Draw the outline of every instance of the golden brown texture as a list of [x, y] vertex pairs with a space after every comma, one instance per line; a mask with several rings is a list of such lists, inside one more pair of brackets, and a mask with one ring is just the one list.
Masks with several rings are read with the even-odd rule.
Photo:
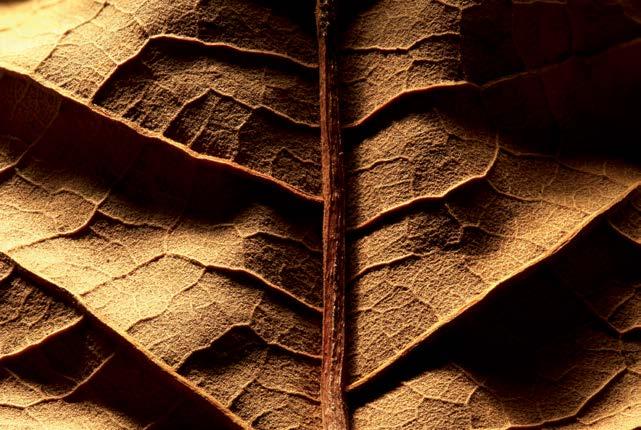
[[351, 3], [345, 6], [344, 17], [343, 60], [345, 115], [348, 122], [361, 122], [375, 111], [408, 92], [455, 84], [462, 81], [483, 84], [526, 71], [544, 71], [547, 67], [572, 57], [596, 52], [637, 38], [639, 33], [638, 13], [634, 12], [636, 8], [626, 1], [593, 1], [527, 2], [488, 0], [459, 0], [448, 2], [432, 0], [380, 0]]
[[[554, 252], [594, 218], [624, 198], [637, 184], [641, 173], [631, 157], [622, 155], [629, 149], [613, 144], [609, 154], [598, 146], [600, 129], [593, 130], [594, 137], [569, 127], [562, 131], [545, 131], [540, 142], [531, 143], [529, 139], [535, 131], [530, 124], [498, 127], [493, 155], [488, 137], [480, 155], [472, 158], [479, 166], [456, 163], [457, 169], [447, 168], [447, 162], [454, 145], [437, 145], [443, 113], [412, 128], [415, 136], [429, 136], [424, 141], [434, 146], [432, 159], [444, 159], [442, 169], [422, 169], [418, 163], [391, 169], [385, 158], [366, 173], [378, 176], [376, 192], [364, 182], [364, 175], [353, 175], [352, 188], [371, 194], [378, 202], [365, 198], [356, 202], [357, 224], [353, 236], [352, 271], [352, 328], [361, 334], [352, 343], [352, 383], [362, 384], [438, 327], [484, 296], [493, 287]], [[421, 97], [421, 108], [439, 103], [439, 93]], [[369, 139], [380, 139], [379, 149], [386, 144], [385, 129]], [[509, 125], [509, 113], [499, 112], [496, 117]], [[373, 214], [359, 222], [358, 211]], [[450, 185], [436, 192], [432, 191], [440, 182]], [[515, 117], [532, 108], [526, 105], [527, 110], [514, 108]], [[526, 89], [528, 79], [523, 82], [508, 83]], [[395, 137], [389, 145], [403, 142]]]
[[12, 262], [7, 257], [0, 257], [1, 276], [0, 280], [3, 286], [1, 293], [2, 297], [0, 304], [3, 335], [0, 347], [0, 357], [5, 358], [16, 355], [56, 333], [65, 331], [79, 323], [82, 318], [79, 314], [67, 306], [52, 299], [26, 280], [16, 275]]
[[[321, 336], [323, 267], [322, 208], [321, 157], [320, 90], [327, 73], [320, 64], [313, 1], [265, 0], [109, 0], [25, 0], [0, 2], [0, 353], [7, 389], [0, 389], [0, 428], [210, 428], [242, 426], [264, 429], [321, 428]], [[499, 428], [632, 429], [641, 426], [639, 249], [641, 161], [638, 156], [641, 79], [641, 11], [636, 0], [501, 1], [497, 0], [370, 0], [338, 3], [339, 33], [327, 60], [339, 68], [339, 86], [330, 92], [340, 103], [347, 181], [338, 191], [346, 197], [347, 251], [339, 251], [336, 260], [347, 259], [347, 366], [336, 370], [345, 373], [353, 429], [398, 428], [424, 429]], [[66, 369], [50, 368], [61, 360]]]
[[[302, 201], [292, 217], [285, 212], [282, 192], [243, 177], [232, 171], [221, 171], [206, 161], [190, 158], [181, 151], [108, 120], [27, 80], [4, 76], [5, 94], [16, 94], [8, 100], [3, 131], [16, 150], [9, 153], [0, 193], [3, 216], [1, 250], [23, 266], [70, 292], [108, 324], [134, 338], [150, 352], [257, 427], [267, 416], [288, 425], [312, 423], [317, 419], [320, 322], [318, 317], [320, 262], [313, 207]], [[32, 109], [42, 113], [52, 112], [39, 129], [26, 122]], [[70, 121], [76, 124], [72, 135], [65, 130]], [[228, 353], [230, 343], [244, 353]], [[251, 196], [256, 186], [263, 189], [258, 198]], [[168, 174], [164, 166], [172, 166], [174, 174]]]
[[[347, 135], [352, 149], [350, 185], [351, 194], [352, 244], [351, 328], [358, 334], [350, 344], [351, 388], [366, 384], [438, 329], [481, 300], [490, 290], [561, 249], [578, 231], [629, 194], [641, 178], [634, 150], [619, 139], [639, 139], [632, 99], [641, 93], [639, 55], [641, 43], [625, 32], [620, 43], [604, 47], [599, 40], [584, 41], [580, 53], [562, 56], [557, 63], [538, 64], [522, 55], [518, 58], [523, 68], [538, 67], [520, 74], [517, 67], [492, 71], [498, 79], [486, 83], [469, 75], [461, 75], [467, 82], [443, 84], [443, 79], [395, 89], [371, 72], [359, 82], [384, 85], [390, 95], [375, 94], [345, 97], [348, 112], [352, 101], [373, 100], [382, 108], [372, 108]], [[419, 19], [424, 13], [402, 14], [400, 3], [377, 2], [345, 30], [355, 38], [384, 32], [394, 6], [407, 20]], [[421, 24], [420, 31], [410, 25], [397, 27], [403, 31], [399, 38], [431, 37], [429, 26]], [[463, 14], [490, 8], [492, 20], [500, 19], [500, 4], [488, 2], [463, 8]], [[516, 25], [504, 36], [514, 45], [527, 29]], [[577, 45], [583, 30], [608, 24], [597, 20], [577, 26]], [[363, 49], [368, 54], [383, 50], [381, 39], [368, 48], [351, 46], [346, 51]], [[621, 11], [610, 19], [623, 25], [628, 19]], [[341, 70], [358, 70], [347, 56]], [[530, 6], [514, 4], [510, 16], [516, 21], [518, 8]], [[426, 2], [424, 7], [437, 9], [448, 5]], [[381, 60], [371, 60], [372, 68], [387, 64]], [[393, 49], [388, 58], [397, 58], [401, 53]], [[551, 37], [544, 25], [541, 37]], [[619, 29], [631, 32], [635, 24]], [[345, 40], [354, 45], [359, 43], [348, 36]], [[572, 3], [567, 13], [577, 13]], [[466, 26], [455, 20], [459, 31]], [[465, 34], [455, 37], [464, 44]], [[444, 19], [433, 25], [444, 25]]]
[[[359, 393], [354, 418], [354, 428], [513, 428], [571, 428], [592, 429], [637, 428], [641, 423], [639, 396], [641, 388], [641, 339], [637, 330], [639, 313], [627, 313], [623, 310], [639, 279], [638, 261], [640, 249], [619, 236], [601, 221], [593, 230], [583, 235], [554, 258], [547, 266], [536, 269], [486, 300], [484, 306], [468, 313], [393, 372], [399, 382], [379, 387], [385, 394], [377, 398], [370, 393]], [[624, 324], [619, 323], [622, 313], [637, 320]]]
[[287, 184], [308, 195], [320, 194], [320, 153], [318, 145], [318, 107], [315, 33], [312, 3], [269, 5], [265, 2], [223, 1], [117, 1], [103, 2], [63, 0], [15, 2], [0, 5], [0, 16], [6, 16], [6, 23], [0, 22], [0, 65], [23, 72], [119, 120], [132, 124], [165, 140], [188, 146], [196, 152], [227, 160]]
[[[15, 298], [22, 302], [4, 315], [8, 317], [3, 325], [3, 341], [22, 340], [22, 344], [4, 344], [0, 364], [0, 423], [3, 428], [37, 429], [52, 428], [92, 428], [101, 429], [124, 428], [172, 428], [169, 423], [177, 421], [188, 424], [193, 428], [206, 428], [211, 420], [217, 421], [225, 428], [239, 428], [238, 424], [224, 419], [216, 409], [190, 391], [185, 391], [173, 378], [151, 363], [141, 359], [132, 347], [93, 323], [68, 301], [13, 264], [8, 258], [2, 257], [4, 276], [0, 285], [3, 295], [3, 305], [10, 305]], [[25, 327], [30, 327], [31, 331], [25, 336]]]

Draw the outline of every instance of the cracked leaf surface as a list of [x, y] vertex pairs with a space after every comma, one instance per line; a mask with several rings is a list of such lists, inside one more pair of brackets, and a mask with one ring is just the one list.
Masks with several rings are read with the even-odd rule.
[[[25, 0], [0, 3], [0, 322], [0, 364], [4, 377], [0, 396], [0, 428], [208, 428], [213, 425], [267, 429], [320, 429], [322, 270], [321, 214], [322, 210], [318, 59], [314, 2], [281, 0], [109, 0]], [[635, 1], [370, 0], [340, 3], [337, 48], [346, 172], [348, 269], [347, 385], [352, 428], [487, 429], [493, 428], [630, 429], [641, 426], [638, 256], [641, 165], [637, 153], [641, 60], [641, 15]]]
[[[22, 306], [13, 306], [13, 319], [4, 321], [2, 325], [3, 353], [0, 359], [0, 424], [5, 428], [43, 429], [54, 428], [93, 428], [102, 429], [125, 428], [135, 429], [152, 428], [165, 428], [173, 420], [192, 423], [192, 428], [205, 428], [206, 419], [220, 420], [202, 400], [180, 390], [173, 379], [131, 352], [131, 346], [114, 339], [65, 300], [60, 298], [4, 256], [5, 276], [2, 281], [3, 291], [2, 306], [9, 306], [19, 299]], [[202, 416], [196, 419], [192, 416], [197, 414]], [[25, 334], [25, 327], [31, 328]]]
[[[30, 85], [25, 91], [42, 91], [43, 103], [55, 103], [50, 120], [38, 131], [25, 128], [38, 137], [31, 141], [17, 117], [21, 109], [28, 109], [18, 97], [9, 110], [15, 115], [6, 126], [12, 142], [21, 142], [8, 163], [0, 193], [5, 217], [2, 250], [20, 264], [77, 296], [93, 312], [117, 330], [133, 337], [144, 348], [252, 424], [272, 415], [284, 424], [311, 427], [317, 422], [319, 347], [319, 258], [316, 209], [301, 201], [295, 218], [285, 212], [283, 192], [238, 176], [234, 171], [220, 172], [208, 163], [187, 157], [178, 150], [119, 127], [81, 106], [59, 98], [35, 85], [6, 77], [7, 85]], [[227, 338], [239, 331], [248, 335], [236, 338], [236, 346], [248, 352], [212, 362], [198, 357], [225, 353]], [[78, 134], [70, 136], [63, 131], [68, 120], [78, 121]], [[250, 184], [267, 187], [259, 200], [252, 197]], [[248, 361], [255, 363], [251, 371], [237, 372]], [[168, 176], [164, 166], [173, 166], [175, 174]], [[247, 188], [246, 199], [238, 198], [243, 187]], [[226, 205], [225, 193], [235, 193]], [[77, 209], [71, 213], [67, 210], [73, 203]], [[296, 407], [284, 406], [291, 401]]]
[[187, 1], [167, 2], [155, 0], [143, 2], [119, 1], [102, 2], [64, 0], [56, 2], [13, 2], [1, 5], [0, 14], [9, 17], [0, 23], [0, 62], [7, 67], [29, 74], [37, 80], [135, 127], [188, 147], [197, 152], [233, 162], [311, 195], [320, 193], [320, 152], [318, 146], [316, 42], [313, 3], [309, 2], [229, 1]]
[[[393, 370], [395, 382], [381, 386], [375, 394], [362, 393], [355, 402], [353, 428], [511, 428], [518, 426], [537, 428], [636, 428], [641, 421], [638, 404], [641, 376], [639, 369], [640, 340], [637, 332], [627, 330], [616, 322], [610, 301], [625, 291], [634, 291], [639, 266], [632, 262], [639, 252], [601, 221], [594, 230], [585, 234], [556, 256], [550, 264], [536, 269], [486, 300], [483, 306], [465, 314], [438, 337], [413, 354], [402, 367]], [[614, 282], [594, 263], [607, 248], [613, 265], [604, 264], [620, 282]]]

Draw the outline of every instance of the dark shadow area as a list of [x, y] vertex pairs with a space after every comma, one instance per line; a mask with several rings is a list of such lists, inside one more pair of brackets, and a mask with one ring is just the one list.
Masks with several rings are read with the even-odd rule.
[[470, 81], [481, 83], [524, 71], [563, 61], [574, 55], [582, 56], [592, 54], [612, 46], [638, 37], [641, 31], [641, 25], [626, 15], [620, 3], [591, 0], [571, 0], [566, 3], [534, 2], [519, 3], [503, 0], [486, 0], [477, 5], [464, 9], [461, 24], [462, 56], [465, 73]]
[[258, 0], [240, 1], [218, 0], [202, 0], [197, 3], [197, 8], [200, 18], [197, 23], [199, 37], [207, 41], [219, 41], [250, 40], [261, 34], [265, 38], [263, 48], [282, 51], [295, 58], [312, 64], [317, 62], [315, 8], [315, 0]]
[[[485, 300], [467, 311], [391, 368], [375, 383], [351, 393], [351, 407], [356, 408], [376, 399], [408, 380], [452, 364], [456, 365], [471, 379], [482, 386], [481, 393], [499, 404], [509, 414], [513, 412], [523, 424], [557, 420], [581, 410], [603, 386], [616, 379], [625, 366], [638, 365], [639, 338], [639, 331], [632, 332], [622, 338], [614, 327], [606, 322], [610, 309], [616, 305], [610, 301], [627, 296], [639, 283], [641, 275], [638, 265], [641, 249], [615, 233], [604, 221], [580, 234], [576, 241], [544, 264], [517, 277], [493, 291]], [[475, 397], [469, 405], [474, 408]]]

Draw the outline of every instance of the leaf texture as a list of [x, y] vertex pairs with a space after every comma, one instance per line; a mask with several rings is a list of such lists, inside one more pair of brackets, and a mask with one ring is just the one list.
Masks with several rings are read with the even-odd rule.
[[[139, 135], [37, 85], [7, 76], [2, 81], [17, 95], [7, 125], [8, 139], [13, 145], [0, 194], [3, 211], [3, 251], [14, 260], [72, 293], [115, 329], [127, 333], [164, 362], [215, 397], [250, 422], [268, 417], [293, 425], [299, 420], [313, 422], [318, 404], [319, 329], [319, 255], [313, 207], [302, 202], [294, 218], [283, 211], [282, 191], [266, 189], [260, 200], [255, 200], [249, 183], [234, 171], [222, 172], [205, 161], [191, 158], [177, 149]], [[31, 111], [21, 100], [40, 100], [39, 113], [49, 108], [52, 114], [39, 131], [20, 121], [22, 110]], [[76, 133], [70, 136], [66, 131], [69, 120], [77, 124]], [[247, 200], [238, 199], [243, 187], [248, 187]], [[166, 166], [173, 166], [175, 174], [167, 176]], [[25, 97], [30, 90], [38, 94]]]
[[483, 307], [466, 314], [438, 338], [428, 344], [396, 373], [399, 384], [379, 387], [385, 394], [368, 403], [364, 392], [354, 412], [354, 428], [573, 428], [588, 429], [637, 428], [641, 422], [638, 393], [641, 388], [640, 360], [639, 313], [630, 310], [629, 304], [638, 285], [638, 247], [627, 242], [601, 221], [596, 227], [558, 254], [550, 264], [536, 269], [488, 299]]
[[[314, 2], [278, 0], [150, 0], [146, 1], [20, 0], [0, 4], [0, 428], [212, 428], [321, 429], [320, 403], [323, 257], [318, 43]], [[641, 161], [638, 156], [641, 74], [641, 9], [635, 0], [500, 1], [496, 0], [371, 0], [338, 3], [337, 56], [346, 177], [347, 262], [347, 394], [352, 429], [633, 429], [641, 426], [641, 295], [638, 266], [641, 238]]]
[[[118, 342], [66, 301], [57, 297], [3, 256], [4, 275], [2, 281], [3, 305], [14, 304], [3, 323], [3, 352], [0, 358], [0, 411], [0, 422], [4, 428], [96, 428], [101, 429], [124, 428], [173, 428], [171, 422], [182, 422], [194, 428], [206, 428], [210, 420], [224, 422], [206, 402], [181, 389], [171, 377], [148, 362], [140, 360], [128, 345]], [[25, 327], [32, 328], [26, 336]]]
[[[349, 100], [374, 100], [385, 109], [349, 133], [352, 153], [351, 174], [352, 206], [349, 212], [353, 219], [352, 252], [352, 330], [360, 334], [351, 344], [352, 387], [364, 384], [443, 325], [480, 300], [495, 287], [557, 251], [593, 219], [627, 196], [639, 181], [639, 171], [628, 146], [614, 143], [607, 149], [601, 145], [601, 139], [611, 139], [623, 129], [622, 139], [638, 136], [638, 130], [625, 125], [629, 112], [618, 111], [616, 102], [630, 98], [629, 90], [639, 87], [634, 76], [620, 66], [621, 80], [613, 81], [611, 67], [637, 57], [641, 46], [635, 39], [589, 54], [573, 55], [559, 63], [503, 77], [477, 86], [473, 69], [462, 75], [467, 83], [440, 85], [447, 80], [441, 77], [421, 85], [426, 92], [403, 87], [380, 102], [378, 94]], [[376, 12], [384, 3], [378, 3], [347, 32], [364, 38], [367, 33], [360, 26], [385, 28], [389, 13]], [[386, 50], [370, 40], [375, 47], [349, 46], [345, 61], [353, 61], [353, 51], [368, 58]], [[519, 26], [506, 35], [512, 44], [521, 38]], [[594, 103], [568, 104], [567, 99], [580, 96]], [[402, 52], [394, 51], [386, 57], [391, 65]], [[467, 13], [492, 6], [483, 4], [464, 9]], [[496, 4], [492, 16], [501, 17], [501, 5]], [[371, 60], [375, 68], [387, 63], [382, 60]], [[381, 81], [371, 78], [366, 80], [373, 87]], [[465, 34], [453, 38], [464, 45]], [[401, 34], [398, 38], [420, 37], [413, 34]], [[424, 38], [432, 38], [426, 26]], [[621, 13], [619, 20], [626, 23], [627, 17]], [[349, 71], [359, 67], [342, 66]], [[409, 64], [424, 64], [421, 59]]]
[[313, 7], [311, 2], [292, 7], [282, 5], [272, 8], [259, 2], [204, 1], [194, 6], [191, 1], [167, 2], [77, 2], [69, 0], [49, 5], [39, 5], [27, 2], [2, 6], [11, 20], [0, 36], [3, 64], [26, 73], [96, 108], [103, 108], [108, 116], [136, 125], [144, 131], [192, 148], [197, 152], [228, 160], [287, 183], [304, 193], [316, 194], [320, 193], [317, 118], [317, 78]]

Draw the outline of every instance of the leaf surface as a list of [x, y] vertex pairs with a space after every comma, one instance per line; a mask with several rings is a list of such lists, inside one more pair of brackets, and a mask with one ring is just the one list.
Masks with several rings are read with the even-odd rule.
[[[350, 367], [352, 388], [366, 383], [445, 324], [479, 302], [491, 290], [558, 251], [595, 218], [626, 197], [639, 182], [639, 171], [630, 147], [618, 139], [636, 139], [639, 129], [628, 124], [630, 111], [620, 109], [632, 89], [640, 89], [633, 72], [624, 68], [629, 58], [638, 58], [641, 46], [628, 32], [636, 26], [620, 9], [606, 20], [583, 23], [584, 15], [573, 6], [543, 5], [516, 4], [509, 8], [502, 3], [488, 2], [456, 8], [438, 2], [421, 4], [425, 9], [451, 9], [451, 22], [445, 19], [420, 25], [420, 31], [408, 23], [425, 13], [405, 9], [401, 2], [376, 2], [347, 27], [344, 71], [362, 70], [359, 62], [367, 59], [374, 71], [389, 64], [391, 77], [428, 63], [449, 64], [446, 50], [435, 51], [428, 61], [417, 54], [401, 66], [396, 63], [406, 52], [379, 39], [363, 41], [370, 34], [383, 34], [394, 9], [406, 24], [396, 26], [404, 32], [394, 35], [403, 46], [425, 39], [429, 41], [446, 30], [429, 26], [453, 25], [446, 37], [457, 47], [458, 59], [448, 70], [459, 71], [462, 83], [440, 75], [418, 74], [424, 81], [396, 88], [376, 72], [368, 73], [357, 87], [346, 81], [347, 91], [360, 91], [358, 97], [346, 98], [345, 115], [356, 109], [348, 104], [354, 100], [372, 101], [372, 109], [356, 116], [358, 125], [346, 132], [351, 158], [350, 173], [351, 206], [348, 211], [353, 223], [351, 266], [351, 329], [359, 335], [351, 342]], [[516, 25], [524, 7], [533, 21], [539, 13], [577, 15], [578, 24], [564, 29], [568, 34], [575, 32], [575, 45], [556, 61], [528, 58], [533, 54], [517, 43], [531, 39], [527, 29]], [[503, 46], [514, 54], [513, 63], [492, 71], [479, 71], [472, 66], [487, 66], [492, 62], [481, 62], [475, 56], [489, 53], [467, 46], [485, 36], [499, 37], [489, 24], [501, 25]], [[482, 12], [498, 22], [466, 21]], [[601, 27], [619, 24], [621, 33], [616, 38]], [[604, 39], [586, 37], [601, 28]], [[539, 38], [552, 37], [546, 23]], [[507, 13], [511, 18], [511, 27], [501, 21]], [[612, 67], [622, 74], [614, 81]], [[492, 54], [504, 60], [505, 51]], [[431, 50], [440, 45], [425, 42]], [[586, 102], [569, 103], [577, 98]], [[401, 79], [392, 82], [415, 82]]]
[[[321, 429], [321, 342], [323, 295], [321, 164], [318, 41], [313, 1], [250, 0], [50, 1], [25, 0], [0, 3], [0, 311], [0, 360], [4, 375], [0, 397], [0, 423], [17, 428], [208, 428]], [[641, 162], [637, 154], [641, 61], [641, 12], [635, 1], [371, 0], [339, 3], [336, 47], [346, 176], [347, 343], [346, 386], [352, 428], [489, 428], [631, 429], [641, 425], [639, 343], [641, 304], [636, 266], [641, 238]]]
[[641, 346], [638, 330], [639, 312], [628, 312], [629, 297], [634, 295], [639, 282], [638, 258], [639, 248], [616, 234], [603, 221], [558, 254], [548, 266], [538, 268], [486, 300], [483, 307], [467, 313], [433, 342], [427, 344], [394, 373], [398, 383], [379, 386], [384, 394], [371, 401], [372, 393], [359, 393], [354, 413], [354, 428], [545, 428], [586, 429], [637, 428], [640, 424], [638, 392], [641, 388], [639, 368]]
[[[225, 428], [237, 428], [208, 403], [182, 387], [172, 376], [140, 357], [136, 350], [112, 335], [83, 315], [79, 309], [3, 257], [4, 275], [2, 279], [3, 305], [10, 305], [14, 299], [19, 301], [2, 325], [3, 335], [3, 353], [0, 359], [0, 410], [0, 422], [4, 428], [80, 428], [87, 427], [103, 429], [122, 428], [173, 428], [171, 422], [181, 422], [194, 428], [206, 428], [212, 420], [220, 423]], [[28, 334], [24, 335], [25, 327], [33, 328]]]
[[[85, 107], [25, 81], [7, 76], [3, 80], [17, 94], [7, 126], [8, 140], [16, 149], [8, 162], [0, 192], [3, 211], [3, 251], [15, 261], [75, 295], [110, 326], [129, 335], [161, 360], [250, 422], [268, 417], [288, 424], [313, 423], [318, 403], [319, 328], [319, 258], [315, 208], [303, 201], [293, 217], [285, 211], [282, 190], [251, 181], [234, 171], [221, 171], [205, 160], [197, 159], [93, 113]], [[18, 120], [29, 107], [20, 100], [39, 100], [45, 105], [36, 108], [43, 113], [50, 104], [51, 117], [39, 131]], [[67, 134], [68, 121], [77, 124], [76, 134]], [[254, 199], [255, 186], [266, 188], [258, 200]], [[20, 96], [29, 91], [37, 91], [37, 96]], [[174, 176], [166, 172], [166, 166], [173, 166]], [[241, 198], [242, 189], [247, 187], [247, 199]]]

